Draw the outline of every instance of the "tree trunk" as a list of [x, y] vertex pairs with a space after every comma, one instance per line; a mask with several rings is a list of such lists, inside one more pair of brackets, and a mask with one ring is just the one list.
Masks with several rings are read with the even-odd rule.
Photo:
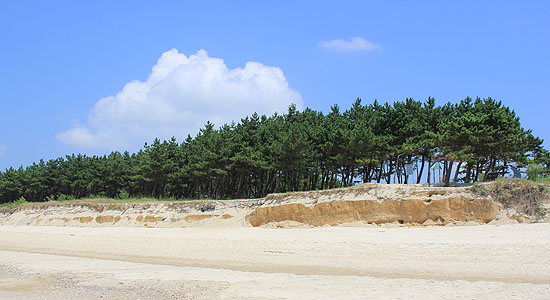
[[385, 161], [381, 160], [381, 164], [377, 175], [377, 183], [380, 183], [382, 175], [384, 162]]
[[388, 184], [391, 182], [391, 177], [393, 169], [393, 165], [392, 167], [393, 162], [394, 161], [390, 160], [388, 167], [387, 179], [386, 180]]
[[475, 178], [474, 180], [476, 183], [479, 179], [479, 176], [481, 168], [481, 163], [478, 163], [476, 166], [475, 174]]
[[472, 168], [470, 163], [468, 163], [467, 162], [466, 171], [464, 182], [466, 183], [470, 183], [471, 181], [471, 174]]
[[428, 186], [430, 186], [430, 182], [431, 178], [430, 179], [431, 173], [431, 156], [428, 161], [428, 169], [427, 180]]
[[425, 159], [424, 155], [422, 155], [422, 159], [421, 166], [419, 172], [417, 176], [417, 180], [416, 183], [419, 184], [421, 180], [422, 175], [425, 164]]
[[455, 172], [454, 178], [453, 182], [456, 183], [457, 183], [458, 179], [458, 175], [460, 170], [460, 168], [463, 162], [461, 161], [460, 161]]
[[454, 162], [454, 160], [449, 160], [448, 163], [446, 161], [445, 165], [445, 170], [444, 177], [445, 175], [444, 182], [445, 180], [445, 185], [447, 188], [450, 184], [450, 178], [452, 173], [452, 169]]

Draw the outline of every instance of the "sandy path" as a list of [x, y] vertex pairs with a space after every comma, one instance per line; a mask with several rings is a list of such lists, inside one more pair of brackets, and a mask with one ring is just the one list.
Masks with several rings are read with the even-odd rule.
[[[100, 295], [115, 299], [114, 295], [141, 295], [142, 299], [166, 298], [209, 299], [424, 299], [492, 299], [500, 297], [507, 299], [549, 299], [550, 293], [550, 224], [519, 224], [521, 225], [441, 227], [368, 228], [340, 227], [297, 229], [231, 228], [161, 228], [105, 227], [97, 228], [10, 226], [0, 226], [0, 262], [6, 270], [0, 269], [0, 299], [11, 299], [18, 293], [28, 296], [20, 299], [31, 299], [30, 295], [41, 295], [42, 299], [55, 299], [77, 294], [79, 299]], [[25, 286], [33, 286], [30, 282], [45, 281], [41, 285], [53, 288], [26, 291]], [[27, 285], [15, 287], [13, 278], [30, 281]]]

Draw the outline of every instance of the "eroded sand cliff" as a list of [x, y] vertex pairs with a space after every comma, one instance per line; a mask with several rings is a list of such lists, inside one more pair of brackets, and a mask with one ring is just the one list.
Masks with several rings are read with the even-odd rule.
[[[173, 202], [104, 204], [91, 202], [80, 202], [68, 203], [58, 202], [26, 207], [22, 206], [17, 208], [0, 212], [0, 224], [11, 225], [93, 226], [124, 226], [179, 227], [216, 226], [229, 227], [266, 226], [284, 227], [293, 226], [316, 226], [348, 224], [352, 223], [356, 225], [367, 224], [429, 225], [441, 225], [464, 222], [487, 223], [502, 217], [512, 218], [519, 221], [523, 220], [521, 216], [507, 214], [501, 205], [490, 198], [478, 195], [469, 187], [429, 187], [418, 185], [398, 185], [364, 184], [355, 187], [322, 191], [317, 191], [277, 194], [269, 195], [263, 199], [239, 201], [189, 201]], [[212, 205], [212, 209], [201, 211], [207, 203]]]
[[488, 198], [481, 197], [465, 187], [452, 188], [432, 187], [425, 187], [418, 185], [391, 185], [365, 184], [356, 187], [326, 191], [317, 191], [271, 195], [266, 198], [262, 205], [247, 215], [247, 220], [254, 226], [260, 226], [272, 222], [293, 221], [314, 226], [335, 225], [346, 223], [357, 222], [381, 224], [386, 223], [394, 223], [410, 225], [420, 224], [429, 225], [466, 221], [485, 223], [492, 221], [499, 215], [500, 206]]

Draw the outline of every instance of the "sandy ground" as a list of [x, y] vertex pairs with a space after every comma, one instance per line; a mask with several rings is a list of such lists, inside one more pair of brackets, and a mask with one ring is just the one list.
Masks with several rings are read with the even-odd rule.
[[282, 229], [252, 228], [162, 228], [106, 227], [0, 226], [0, 299], [499, 299], [550, 299], [550, 223], [503, 225], [412, 227], [335, 227]]

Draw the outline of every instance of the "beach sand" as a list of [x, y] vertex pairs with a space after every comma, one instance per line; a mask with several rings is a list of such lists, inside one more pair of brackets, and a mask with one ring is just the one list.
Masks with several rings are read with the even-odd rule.
[[0, 299], [499, 299], [550, 299], [550, 223], [498, 225], [405, 227], [372, 226], [368, 227], [331, 227], [278, 229], [243, 227], [152, 228], [138, 227], [66, 227], [44, 226], [0, 226]]

